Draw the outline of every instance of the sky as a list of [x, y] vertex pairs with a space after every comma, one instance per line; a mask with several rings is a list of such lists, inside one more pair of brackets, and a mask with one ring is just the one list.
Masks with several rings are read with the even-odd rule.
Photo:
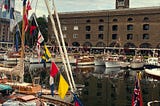
[[[115, 1], [117, 0], [54, 0], [57, 10], [57, 12], [70, 12], [81, 11], [98, 10], [106, 10], [115, 9]], [[48, 13], [44, 0], [29, 0], [33, 3], [31, 3], [32, 9], [29, 13], [30, 14], [32, 14], [34, 11], [38, 17], [40, 17], [44, 15], [48, 16]], [[130, 0], [130, 8], [148, 7], [156, 6], [160, 6], [160, 0]], [[15, 10], [22, 10], [22, 1], [20, 0], [15, 0]], [[52, 0], [49, 0], [50, 8], [52, 11]]]

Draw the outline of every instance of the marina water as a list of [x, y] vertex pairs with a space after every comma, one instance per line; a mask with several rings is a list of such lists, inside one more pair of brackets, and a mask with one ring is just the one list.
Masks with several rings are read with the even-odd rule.
[[[76, 66], [71, 66], [72, 68], [73, 75], [75, 82], [79, 88], [80, 92], [79, 97], [84, 106], [131, 106], [132, 100], [132, 96], [134, 89], [135, 83], [135, 79], [137, 72], [141, 72], [142, 78], [140, 82], [141, 86], [141, 90], [143, 99], [143, 105], [146, 106], [148, 102], [152, 101], [159, 100], [160, 94], [160, 81], [150, 78], [145, 74], [143, 69], [141, 70], [122, 69], [118, 68], [106, 68], [103, 66], [96, 66], [92, 65], [94, 66], [84, 66], [80, 67]], [[42, 68], [40, 69], [45, 70], [41, 72], [41, 76], [47, 76], [46, 72], [49, 72], [50, 68], [47, 68], [47, 71]], [[56, 78], [55, 81], [55, 89], [57, 89], [58, 85], [58, 78]], [[160, 106], [160, 104], [158, 103], [154, 103], [154, 106]], [[35, 68], [32, 66], [31, 71]], [[37, 68], [34, 64], [37, 70], [38, 66]], [[59, 70], [63, 72], [61, 69]]]

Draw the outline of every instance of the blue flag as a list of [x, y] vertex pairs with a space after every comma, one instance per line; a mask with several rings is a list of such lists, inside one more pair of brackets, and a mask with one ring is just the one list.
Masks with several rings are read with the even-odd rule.
[[26, 1], [28, 0], [23, 0], [23, 6], [27, 5], [26, 4]]
[[74, 97], [73, 96], [75, 106], [83, 106], [83, 105], [77, 96], [73, 93]]

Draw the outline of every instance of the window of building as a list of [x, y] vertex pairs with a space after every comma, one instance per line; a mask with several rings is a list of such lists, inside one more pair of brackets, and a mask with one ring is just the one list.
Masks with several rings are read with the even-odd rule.
[[113, 40], [117, 39], [117, 34], [112, 34], [112, 38]]
[[75, 18], [74, 23], [77, 24], [78, 22], [77, 18], [76, 20]]
[[74, 30], [78, 30], [78, 26], [74, 26]]
[[99, 22], [104, 22], [104, 20], [102, 19], [100, 19]]
[[62, 30], [65, 31], [67, 30], [67, 27], [66, 26], [62, 26]]
[[102, 25], [99, 26], [99, 31], [103, 31], [104, 30], [104, 26]]
[[149, 24], [144, 24], [143, 26], [143, 30], [149, 30]]
[[91, 30], [91, 26], [86, 26], [86, 31], [90, 31]]
[[102, 88], [102, 83], [97, 83], [97, 88]]
[[115, 17], [115, 19], [113, 19], [113, 22], [117, 22], [118, 21]]
[[102, 92], [97, 92], [97, 96], [102, 96]]
[[133, 38], [133, 34], [127, 34], [127, 40], [132, 40]]
[[112, 31], [117, 31], [118, 29], [118, 25], [113, 25], [112, 27]]
[[149, 34], [143, 34], [143, 39], [149, 39]]
[[90, 23], [92, 21], [90, 20], [86, 20], [87, 23]]
[[66, 34], [63, 34], [63, 37], [66, 38]]
[[86, 39], [90, 39], [90, 34], [86, 34]]
[[99, 34], [98, 37], [98, 39], [103, 39], [103, 34]]
[[148, 17], [144, 17], [144, 21], [149, 21], [149, 18]]
[[78, 34], [73, 34], [73, 38], [78, 38]]
[[127, 30], [133, 30], [133, 25], [129, 24], [131, 25], [127, 25]]
[[128, 22], [134, 21], [133, 20], [133, 18], [128, 18]]

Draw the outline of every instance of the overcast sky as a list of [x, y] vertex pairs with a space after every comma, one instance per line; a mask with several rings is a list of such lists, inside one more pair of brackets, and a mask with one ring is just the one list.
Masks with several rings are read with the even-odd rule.
[[[58, 12], [67, 12], [80, 11], [97, 10], [104, 10], [115, 9], [115, 1], [117, 0], [54, 0], [55, 2], [56, 7]], [[144, 7], [159, 6], [160, 6], [160, 0], [130, 0], [130, 8]], [[38, 16], [48, 15], [48, 13], [44, 0], [38, 0], [37, 4], [37, 6], [36, 7], [36, 2], [37, 0], [31, 0], [29, 1], [33, 1], [31, 5], [32, 6], [32, 10], [29, 14], [33, 13], [31, 12], [36, 12], [37, 16], [40, 17]], [[16, 4], [15, 9], [20, 11], [21, 9], [22, 11], [22, 1], [20, 0], [15, 0], [16, 2]], [[50, 7], [52, 7], [51, 4], [52, 4], [52, 0], [49, 0], [50, 3]]]

